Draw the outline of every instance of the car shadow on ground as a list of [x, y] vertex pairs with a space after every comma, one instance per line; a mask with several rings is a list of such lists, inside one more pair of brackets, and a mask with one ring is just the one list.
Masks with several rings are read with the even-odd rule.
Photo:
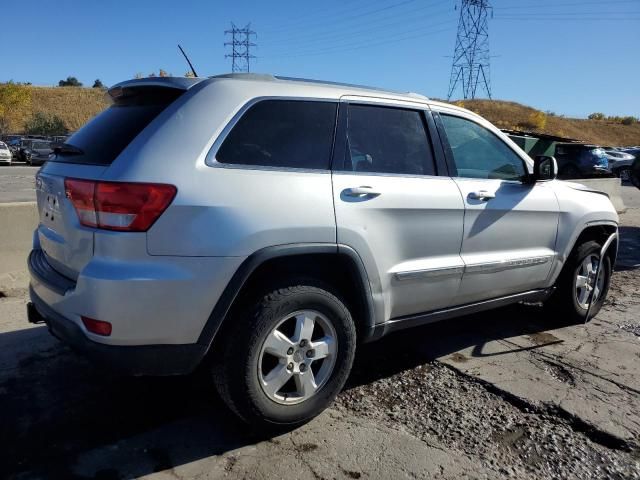
[[[135, 378], [121, 377], [97, 367], [60, 344], [52, 341], [45, 326], [0, 334], [0, 368], [5, 368], [0, 385], [0, 473], [2, 478], [16, 472], [30, 472], [26, 477], [79, 478], [79, 472], [93, 471], [90, 476], [106, 479], [137, 477], [222, 453], [267, 439], [268, 435], [256, 433], [236, 419], [226, 408], [213, 390], [205, 367], [190, 376], [163, 378]], [[534, 335], [559, 326], [558, 322], [540, 314], [540, 308], [532, 306], [515, 306], [393, 334], [376, 343], [361, 346], [346, 389], [374, 381], [473, 346], [474, 356], [483, 356], [483, 345], [494, 340], [521, 335]], [[2, 359], [3, 352], [11, 352], [18, 344], [25, 353], [24, 341], [33, 346], [11, 366], [11, 359]]]

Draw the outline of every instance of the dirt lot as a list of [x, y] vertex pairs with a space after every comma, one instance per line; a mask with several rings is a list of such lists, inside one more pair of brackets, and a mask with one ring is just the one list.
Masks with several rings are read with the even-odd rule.
[[[0, 478], [194, 478], [364, 478], [640, 478], [640, 209], [633, 208], [623, 215], [621, 251], [608, 302], [596, 319], [588, 325], [570, 325], [544, 314], [538, 306], [522, 305], [400, 333], [360, 349], [352, 376], [335, 406], [302, 429], [274, 437], [259, 435], [233, 419], [207, 384], [205, 369], [187, 378], [121, 378], [93, 366], [50, 337], [43, 326], [29, 326], [25, 319], [26, 273], [20, 272], [0, 278]], [[638, 202], [640, 192], [634, 191], [633, 202]]]

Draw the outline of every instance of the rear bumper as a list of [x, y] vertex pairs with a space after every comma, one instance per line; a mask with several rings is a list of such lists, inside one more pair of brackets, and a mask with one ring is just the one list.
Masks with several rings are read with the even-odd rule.
[[45, 323], [53, 335], [74, 349], [95, 361], [108, 367], [130, 375], [172, 375], [185, 374], [193, 371], [202, 360], [206, 353], [206, 347], [198, 344], [126, 346], [100, 344], [88, 339], [81, 328], [71, 320], [64, 317], [48, 307], [30, 287], [31, 302], [27, 306], [28, 320], [32, 323]]
[[[36, 248], [29, 255], [28, 266], [30, 273], [30, 295], [33, 306], [29, 308], [29, 319], [35, 323], [45, 322], [52, 334], [82, 353], [111, 367], [133, 375], [168, 375], [188, 373], [194, 369], [207, 353], [210, 342], [199, 341], [205, 325], [227, 277], [231, 275], [242, 258], [213, 258], [147, 257], [140, 261], [120, 261], [109, 258], [94, 256], [75, 280], [63, 276], [50, 265], [43, 250]], [[82, 323], [82, 316], [109, 322], [113, 328], [111, 336], [101, 336], [88, 331]]]

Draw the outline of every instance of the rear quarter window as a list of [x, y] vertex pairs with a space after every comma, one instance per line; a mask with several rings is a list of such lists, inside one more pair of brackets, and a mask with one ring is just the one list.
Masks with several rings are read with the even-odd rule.
[[185, 91], [176, 89], [157, 87], [139, 87], [122, 90], [122, 95], [115, 99], [113, 104], [95, 117], [64, 142], [81, 150], [82, 153], [63, 151], [55, 154], [50, 161], [59, 162], [104, 165], [110, 165], [130, 143], [169, 105]]
[[223, 164], [271, 167], [315, 169], [329, 169], [337, 107], [336, 102], [292, 100], [263, 100], [250, 107], [233, 127], [216, 153], [216, 161]]

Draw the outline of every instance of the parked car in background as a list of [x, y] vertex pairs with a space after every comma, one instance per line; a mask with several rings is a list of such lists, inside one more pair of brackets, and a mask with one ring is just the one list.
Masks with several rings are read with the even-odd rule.
[[11, 165], [12, 161], [12, 155], [11, 151], [5, 142], [0, 142], [0, 164], [5, 165]]
[[546, 302], [550, 320], [583, 322], [597, 313], [605, 300], [617, 249], [618, 215], [606, 195], [575, 183], [555, 181], [557, 164], [551, 155], [532, 159], [502, 132], [475, 113], [421, 96], [339, 84], [264, 75], [238, 74], [206, 78], [157, 78], [126, 81], [108, 90], [114, 103], [58, 147], [35, 177], [39, 220], [28, 262], [31, 275], [29, 321], [46, 322], [52, 334], [87, 354], [134, 374], [183, 374], [193, 371], [204, 359], [224, 402], [245, 421], [268, 427], [288, 428], [306, 422], [329, 406], [348, 379], [357, 346], [395, 331], [521, 301]]
[[559, 172], [558, 177], [562, 179], [566, 179], [587, 178], [605, 176], [611, 176], [612, 172], [609, 168], [609, 160], [603, 148], [596, 145], [573, 143], [558, 143], [556, 147], [555, 155], [558, 165]]
[[624, 182], [630, 181], [631, 167], [636, 157], [631, 153], [624, 151], [619, 148], [605, 148], [604, 150], [609, 162], [609, 168], [613, 174], [620, 178]]
[[12, 160], [15, 161], [19, 161], [20, 140], [18, 137], [17, 139], [13, 139], [6, 142], [7, 145], [12, 155]]
[[640, 189], [640, 147], [636, 154], [636, 158], [633, 163], [631, 169], [630, 176], [630, 180], [634, 186]]
[[22, 162], [26, 162], [27, 160], [28, 151], [30, 150], [33, 139], [29, 138], [21, 138], [18, 145], [16, 155], [16, 160]]
[[33, 166], [38, 166], [44, 164], [48, 160], [50, 155], [53, 151], [51, 147], [51, 142], [47, 141], [39, 140], [35, 140], [31, 142], [30, 147], [26, 151], [26, 164]]

